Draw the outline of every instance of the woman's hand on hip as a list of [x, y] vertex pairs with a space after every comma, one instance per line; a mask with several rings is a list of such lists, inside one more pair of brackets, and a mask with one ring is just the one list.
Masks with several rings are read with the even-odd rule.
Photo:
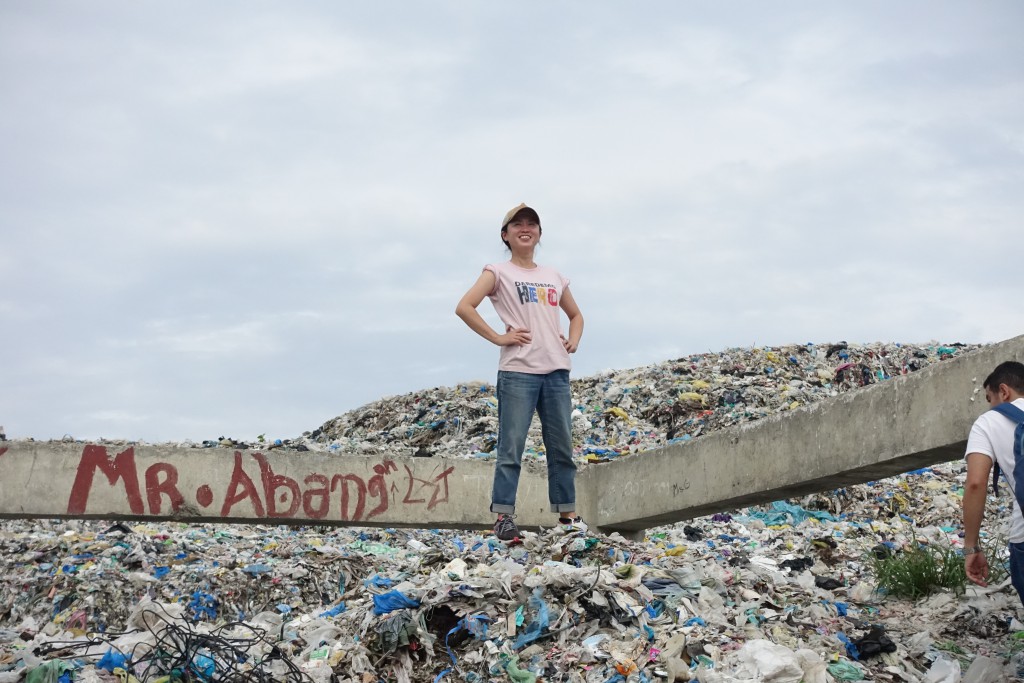
[[509, 346], [511, 345], [520, 346], [528, 344], [532, 342], [532, 336], [529, 330], [524, 328], [512, 328], [511, 326], [507, 328], [506, 333], [497, 337], [496, 344], [500, 346]]

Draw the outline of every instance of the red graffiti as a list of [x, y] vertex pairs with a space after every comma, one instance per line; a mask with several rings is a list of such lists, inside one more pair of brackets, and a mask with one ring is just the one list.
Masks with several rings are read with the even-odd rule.
[[432, 511], [438, 503], [448, 502], [448, 476], [455, 470], [454, 466], [450, 466], [431, 480], [420, 479], [414, 476], [409, 466], [405, 465], [408, 481], [408, 489], [402, 502], [407, 504], [425, 502], [424, 498], [415, 499], [411, 498], [415, 484], [418, 492], [428, 488], [432, 493], [427, 509]]
[[[166, 463], [157, 463], [147, 469], [145, 473], [146, 491], [151, 514], [161, 514], [161, 496], [166, 495], [170, 501], [172, 514], [177, 513], [184, 503], [184, 498], [177, 488], [178, 473], [175, 467]], [[158, 479], [160, 474], [164, 475], [163, 481]]]
[[234, 465], [228, 489], [220, 515], [226, 518], [235, 504], [244, 500], [249, 499], [252, 505], [254, 514], [258, 517], [265, 517], [264, 509], [255, 485], [242, 466], [242, 457], [239, 451], [234, 452]]
[[[276, 472], [267, 457], [261, 453], [253, 453], [247, 458], [239, 451], [234, 451], [231, 475], [220, 506], [220, 517], [239, 516], [239, 504], [247, 508], [240, 516], [263, 518], [283, 518], [334, 519], [353, 522], [370, 520], [388, 511], [398, 498], [398, 483], [390, 479], [400, 470], [394, 461], [384, 460], [372, 466], [373, 475], [367, 478], [351, 473], [324, 474], [313, 472], [300, 481]], [[132, 515], [176, 515], [190, 503], [182, 493], [178, 468], [168, 462], [158, 462], [147, 467], [140, 478], [134, 451], [131, 447], [111, 458], [103, 446], [88, 445], [84, 448], [68, 501], [67, 514], [85, 515], [98, 472], [102, 473], [110, 487], [122, 489]], [[400, 504], [408, 505], [425, 504], [428, 511], [448, 501], [448, 477], [456, 467], [451, 466], [425, 479], [415, 477], [411, 469], [406, 465], [406, 493]], [[217, 496], [209, 483], [204, 483], [195, 490], [195, 503], [204, 508], [209, 507]], [[258, 479], [247, 468], [254, 460], [259, 469]]]
[[[321, 519], [326, 516], [329, 510], [330, 500], [330, 483], [327, 477], [321, 474], [313, 474], [308, 476], [304, 479], [304, 483], [308, 486], [314, 483], [321, 484], [318, 488], [309, 487], [303, 494], [302, 499], [303, 511], [306, 516], [313, 519]], [[318, 498], [320, 502], [314, 506], [313, 501]], [[344, 504], [342, 508], [344, 511]]]
[[[88, 445], [84, 447], [68, 502], [67, 514], [83, 514], [87, 511], [89, 497], [92, 490], [96, 471], [102, 472], [111, 486], [115, 486], [119, 481], [123, 484], [130, 511], [134, 514], [143, 514], [145, 510], [142, 500], [134, 450], [132, 446], [120, 453], [111, 461], [104, 446]], [[157, 463], [148, 467], [144, 474], [145, 490], [151, 514], [162, 514], [161, 496], [167, 496], [170, 501], [172, 513], [176, 513], [184, 503], [184, 499], [177, 487], [178, 474], [175, 466], [165, 463]]]
[[[364, 519], [363, 514], [365, 507], [367, 494], [372, 497], [379, 498], [379, 503], [366, 515], [365, 519], [370, 519], [386, 511], [389, 507], [389, 500], [387, 486], [385, 479], [387, 474], [397, 470], [397, 465], [392, 461], [386, 460], [382, 463], [374, 466], [375, 476], [371, 477], [368, 483], [364, 482], [362, 478], [352, 474], [344, 475], [335, 475], [331, 480], [330, 491], [334, 492], [339, 486], [341, 490], [340, 506], [341, 510], [341, 519], [347, 521], [360, 521]], [[349, 484], [355, 487], [357, 498], [354, 512], [349, 516]]]
[[134, 514], [144, 514], [144, 508], [140, 492], [139, 483], [135, 462], [134, 449], [130, 447], [116, 456], [112, 463], [109, 458], [105, 447], [96, 445], [86, 445], [83, 452], [69, 498], [67, 510], [68, 514], [85, 514], [96, 470], [100, 470], [106, 477], [112, 487], [119, 479], [123, 483], [130, 511]]
[[374, 517], [388, 509], [388, 495], [385, 477], [388, 473], [398, 470], [397, 465], [392, 461], [386, 460], [381, 464], [374, 465], [375, 476], [371, 478], [368, 484], [368, 490], [370, 495], [380, 497], [380, 503], [367, 516], [367, 520]]
[[2, 447], [4, 448], [0, 448], [0, 456], [1, 456], [8, 451], [8, 447]]
[[[348, 474], [350, 475], [334, 475], [331, 479], [330, 490], [332, 493], [340, 486], [341, 490], [340, 505], [340, 519], [348, 521], [348, 520], [357, 521], [361, 520], [365, 506], [366, 492], [366, 486], [362, 479], [356, 475]], [[354, 514], [350, 517], [348, 512], [349, 510], [349, 484], [355, 486], [357, 494], [357, 500]]]
[[[302, 500], [298, 484], [294, 479], [274, 473], [270, 465], [262, 454], [254, 453], [253, 457], [259, 462], [262, 480], [264, 487], [268, 517], [276, 518], [293, 516]], [[278, 500], [278, 490], [283, 487], [287, 491]], [[287, 503], [287, 509], [282, 511], [277, 508], [279, 503], [283, 504]]]

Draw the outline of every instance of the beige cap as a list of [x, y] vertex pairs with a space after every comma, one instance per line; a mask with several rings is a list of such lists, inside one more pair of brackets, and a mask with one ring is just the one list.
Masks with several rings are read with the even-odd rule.
[[540, 220], [538, 212], [524, 203], [522, 203], [507, 212], [501, 226], [503, 231], [507, 226], [515, 217], [518, 213], [525, 210], [531, 212], [537, 220], [538, 225], [540, 225]]

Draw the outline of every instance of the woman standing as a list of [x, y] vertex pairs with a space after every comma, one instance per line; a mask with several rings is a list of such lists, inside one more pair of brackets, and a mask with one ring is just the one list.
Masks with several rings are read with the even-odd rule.
[[[522, 203], [505, 214], [501, 227], [501, 239], [512, 254], [507, 262], [486, 265], [477, 281], [460, 300], [455, 313], [475, 332], [501, 348], [497, 386], [499, 424], [496, 463], [490, 510], [498, 515], [493, 531], [500, 540], [514, 540], [520, 536], [514, 518], [517, 489], [527, 434], [535, 410], [541, 421], [548, 468], [548, 487], [550, 507], [566, 530], [587, 530], [581, 518], [576, 515], [575, 480], [576, 467], [572, 458], [571, 409], [569, 374], [571, 363], [568, 355], [576, 351], [583, 331], [584, 319], [569, 290], [569, 280], [554, 269], [534, 263], [534, 253], [542, 232], [539, 214], [532, 208]], [[489, 298], [506, 329], [504, 334], [496, 333], [476, 311], [485, 296]], [[568, 339], [561, 334], [559, 308], [569, 317]]]

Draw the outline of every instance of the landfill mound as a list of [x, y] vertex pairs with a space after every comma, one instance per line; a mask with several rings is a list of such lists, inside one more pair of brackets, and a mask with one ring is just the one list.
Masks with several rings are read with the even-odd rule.
[[[613, 683], [766, 681], [819, 683], [856, 680], [986, 683], [1016, 678], [1024, 669], [1024, 611], [1004, 572], [1011, 495], [989, 496], [984, 544], [992, 554], [993, 585], [985, 589], [954, 584], [913, 600], [896, 597], [879, 584], [877, 560], [911, 558], [922, 548], [948, 552], [961, 567], [960, 509], [965, 471], [956, 461], [879, 481], [647, 530], [645, 541], [557, 528], [524, 533], [522, 544], [505, 545], [488, 533], [469, 531], [35, 520], [0, 522], [0, 681], [338, 681], [346, 683], [454, 681]], [[913, 371], [972, 350], [968, 345], [839, 344], [727, 350], [574, 381], [576, 456], [582, 461], [604, 460], [701, 435]], [[280, 446], [364, 453], [489, 457], [494, 435], [493, 387], [478, 382], [384, 399], [338, 417], [313, 433]], [[532, 454], [544, 458], [535, 433]]]
[[[718, 353], [697, 354], [637, 368], [605, 372], [572, 381], [574, 446], [578, 461], [597, 462], [693, 439], [709, 432], [784, 411], [913, 372], [980, 347], [961, 343], [920, 345], [892, 343], [857, 344], [842, 342], [771, 347], [732, 348]], [[455, 457], [490, 457], [497, 442], [497, 400], [493, 384], [473, 382], [384, 398], [338, 416], [300, 438], [279, 444], [344, 453]], [[523, 460], [528, 464], [544, 456], [539, 423], [535, 415]]]

